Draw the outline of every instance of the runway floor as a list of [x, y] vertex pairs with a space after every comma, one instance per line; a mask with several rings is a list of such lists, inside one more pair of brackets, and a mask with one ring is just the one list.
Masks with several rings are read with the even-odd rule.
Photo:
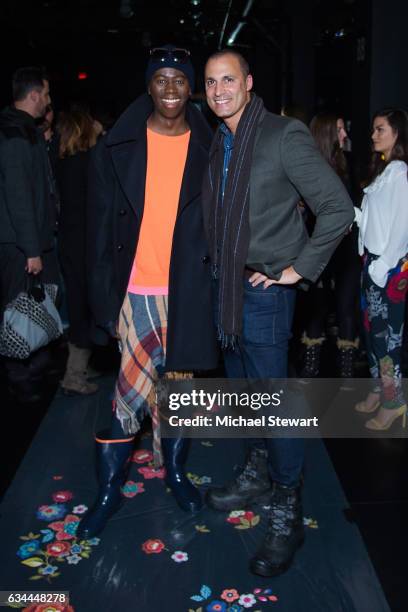
[[[267, 579], [250, 575], [247, 565], [266, 529], [266, 508], [254, 507], [251, 512], [216, 513], [207, 508], [192, 518], [179, 510], [163, 481], [163, 472], [151, 469], [151, 437], [148, 429], [136, 447], [126, 489], [126, 502], [99, 538], [87, 542], [76, 539], [76, 525], [94, 497], [96, 490], [92, 442], [93, 432], [106, 424], [110, 416], [109, 396], [113, 385], [112, 374], [99, 379], [100, 389], [97, 395], [87, 398], [67, 398], [58, 391], [47, 408], [56, 385], [49, 384], [49, 395], [39, 407], [25, 407], [25, 413], [10, 400], [6, 407], [9, 441], [16, 440], [14, 455], [11, 444], [2, 481], [4, 487], [31, 433], [32, 442], [3, 498], [0, 508], [0, 590], [68, 591], [74, 612], [110, 612], [116, 610], [131, 610], [137, 612], [227, 612], [283, 610], [287, 612], [373, 612], [406, 610], [405, 573], [407, 488], [405, 440], [330, 440], [326, 445], [319, 440], [308, 440], [303, 494], [306, 540], [291, 569], [279, 578]], [[208, 485], [225, 483], [243, 459], [243, 449], [239, 440], [195, 440], [189, 460], [190, 476], [204, 494]]]

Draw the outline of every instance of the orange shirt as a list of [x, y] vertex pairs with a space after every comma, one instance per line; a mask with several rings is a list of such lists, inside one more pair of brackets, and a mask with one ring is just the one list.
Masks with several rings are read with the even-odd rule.
[[147, 128], [147, 163], [144, 210], [135, 257], [129, 281], [128, 292], [145, 295], [164, 295], [168, 293], [169, 272], [173, 233], [177, 215], [181, 187], [186, 160], [190, 136], [190, 131], [179, 136], [166, 136], [155, 132]]

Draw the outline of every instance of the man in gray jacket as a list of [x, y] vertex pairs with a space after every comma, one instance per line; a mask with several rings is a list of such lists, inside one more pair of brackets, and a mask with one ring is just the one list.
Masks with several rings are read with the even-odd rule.
[[[352, 204], [341, 182], [318, 152], [309, 131], [301, 122], [267, 112], [260, 98], [251, 93], [253, 82], [246, 59], [234, 51], [224, 49], [208, 58], [205, 70], [205, 84], [208, 105], [222, 122], [215, 135], [210, 154], [210, 162], [203, 189], [204, 215], [213, 269], [216, 321], [219, 338], [222, 345], [227, 376], [231, 378], [285, 378], [287, 374], [287, 354], [295, 303], [296, 285], [304, 280], [313, 282], [319, 277], [354, 216]], [[277, 575], [287, 569], [304, 538], [300, 491], [300, 482], [304, 455], [303, 440], [296, 438], [251, 439], [245, 466], [238, 478], [224, 487], [210, 489], [207, 500], [213, 509], [227, 511], [243, 508], [268, 495], [270, 508], [269, 527], [265, 540], [249, 565], [253, 573], [265, 576]], [[302, 197], [317, 217], [313, 236], [308, 237], [298, 206]]]

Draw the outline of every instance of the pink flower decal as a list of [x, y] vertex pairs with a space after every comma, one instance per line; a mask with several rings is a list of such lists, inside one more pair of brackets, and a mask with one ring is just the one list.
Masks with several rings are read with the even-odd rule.
[[88, 509], [89, 508], [85, 505], [81, 504], [81, 505], [74, 506], [73, 510], [71, 511], [75, 514], [84, 514]]
[[256, 603], [256, 599], [254, 595], [252, 594], [244, 594], [239, 597], [238, 603], [244, 607], [245, 608], [250, 608]]
[[143, 449], [139, 449], [134, 452], [131, 461], [140, 464], [147, 463], [153, 460], [153, 454], [151, 451]]
[[57, 503], [64, 503], [72, 499], [73, 495], [71, 491], [59, 491], [55, 493], [52, 496], [53, 501]]
[[182, 551], [175, 551], [171, 556], [171, 557], [175, 562], [179, 563], [188, 561], [188, 554]]
[[155, 469], [151, 467], [140, 467], [142, 468], [138, 468], [138, 472], [143, 475], [145, 479], [153, 479], [155, 478], [164, 479], [165, 475], [165, 468], [163, 467], [164, 468]]
[[149, 539], [142, 544], [142, 550], [147, 554], [156, 554], [161, 553], [164, 548], [165, 548], [165, 544], [159, 539]]
[[237, 590], [235, 589], [226, 589], [222, 592], [221, 597], [221, 599], [225, 600], [226, 602], [230, 603], [238, 599], [239, 599], [239, 594]]

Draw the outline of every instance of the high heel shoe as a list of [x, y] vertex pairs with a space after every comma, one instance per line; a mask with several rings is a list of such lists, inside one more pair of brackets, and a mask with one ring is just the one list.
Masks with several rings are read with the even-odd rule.
[[365, 428], [375, 431], [386, 431], [391, 427], [395, 420], [402, 416], [402, 427], [405, 428], [406, 426], [407, 409], [407, 405], [404, 405], [399, 408], [395, 410], [392, 410], [392, 415], [386, 422], [382, 423], [378, 420], [378, 416], [371, 419], [365, 423]]
[[367, 405], [366, 400], [361, 401], [356, 404], [354, 408], [357, 412], [362, 413], [368, 414], [376, 411], [380, 406], [380, 399], [379, 399], [371, 406]]

